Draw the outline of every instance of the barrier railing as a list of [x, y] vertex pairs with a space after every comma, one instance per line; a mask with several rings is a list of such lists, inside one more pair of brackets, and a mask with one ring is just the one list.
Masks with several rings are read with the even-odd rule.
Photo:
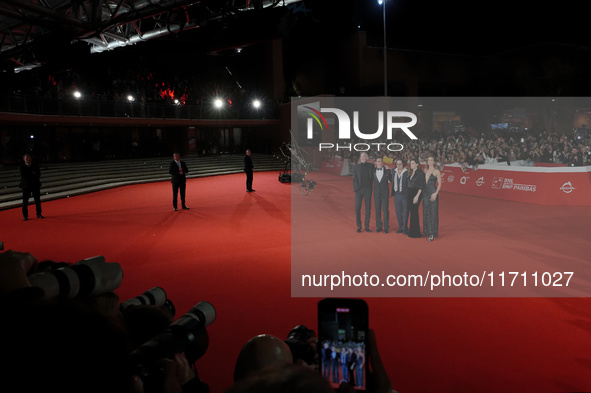
[[[459, 164], [444, 165], [442, 172], [442, 191], [475, 196], [544, 205], [568, 205], [591, 206], [591, 166], [581, 167], [553, 167], [490, 165], [481, 165], [476, 169], [471, 168], [465, 171]], [[324, 161], [321, 166], [321, 171], [338, 175], [348, 175], [348, 160], [335, 159], [331, 161]]]

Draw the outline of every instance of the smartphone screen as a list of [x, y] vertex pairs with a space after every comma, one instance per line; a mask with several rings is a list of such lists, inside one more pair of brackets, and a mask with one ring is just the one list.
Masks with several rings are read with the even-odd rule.
[[368, 325], [368, 307], [365, 301], [361, 299], [338, 299], [329, 298], [321, 300], [318, 304], [318, 327], [319, 369], [324, 378], [336, 389], [342, 381], [346, 382], [358, 390], [366, 390], [367, 359], [366, 354], [366, 340]]

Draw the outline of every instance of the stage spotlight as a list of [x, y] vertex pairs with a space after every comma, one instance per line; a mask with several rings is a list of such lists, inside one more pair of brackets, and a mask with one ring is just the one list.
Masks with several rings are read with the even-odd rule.
[[223, 104], [223, 102], [220, 98], [216, 98], [214, 102], [214, 106], [217, 108], [222, 108]]
[[181, 102], [177, 99], [174, 100], [175, 105], [179, 105], [180, 103]]
[[79, 97], [80, 99], [82, 95], [79, 91], [75, 91], [73, 94], [75, 98], [79, 99]]
[[132, 95], [128, 95], [127, 98], [127, 99], [129, 102], [133, 102], [135, 99]]
[[261, 103], [260, 100], [256, 99], [253, 102], [253, 106], [255, 109], [259, 109], [261, 107]]

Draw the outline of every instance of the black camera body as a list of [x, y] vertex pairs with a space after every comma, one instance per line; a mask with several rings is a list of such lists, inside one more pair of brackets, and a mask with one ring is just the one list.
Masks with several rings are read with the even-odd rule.
[[172, 359], [176, 353], [184, 353], [189, 363], [193, 363], [206, 353], [210, 339], [205, 328], [216, 319], [216, 311], [211, 303], [203, 301], [197, 304], [188, 312], [173, 323], [161, 333], [149, 340], [132, 353], [131, 357], [134, 368], [134, 373], [140, 377], [148, 390], [156, 385], [158, 380], [162, 378], [159, 360], [165, 358]]
[[308, 365], [312, 365], [316, 363], [316, 353], [310, 345], [308, 341], [311, 338], [315, 337], [315, 332], [303, 325], [296, 325], [289, 333], [285, 342], [289, 347], [292, 353], [294, 363], [299, 359], [303, 361]]

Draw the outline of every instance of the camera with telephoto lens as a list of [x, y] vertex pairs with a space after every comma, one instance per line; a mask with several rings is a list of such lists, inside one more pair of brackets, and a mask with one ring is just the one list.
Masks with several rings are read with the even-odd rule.
[[316, 353], [310, 345], [308, 341], [311, 338], [315, 337], [315, 332], [303, 325], [296, 325], [289, 333], [285, 342], [289, 347], [292, 353], [294, 363], [299, 359], [303, 360], [306, 364], [311, 365], [316, 364]]
[[97, 256], [82, 260], [72, 265], [66, 266], [52, 271], [36, 273], [28, 277], [31, 286], [42, 288], [47, 299], [62, 298], [78, 298], [96, 296], [111, 292], [118, 288], [121, 282], [123, 276], [123, 272], [119, 263], [106, 263], [104, 256]]
[[165, 308], [173, 317], [175, 314], [175, 307], [171, 300], [168, 299], [165, 291], [160, 287], [154, 287], [141, 295], [130, 299], [124, 302], [120, 303], [120, 311], [124, 313], [129, 310], [139, 306], [153, 306], [159, 308]]
[[189, 363], [193, 363], [206, 353], [209, 342], [206, 327], [216, 320], [216, 310], [210, 302], [202, 301], [195, 305], [191, 310], [171, 324], [161, 333], [144, 343], [136, 350], [132, 352], [131, 357], [135, 372], [143, 381], [147, 391], [152, 387], [157, 386], [162, 377], [159, 361], [164, 358], [172, 359], [176, 353], [184, 353]]

